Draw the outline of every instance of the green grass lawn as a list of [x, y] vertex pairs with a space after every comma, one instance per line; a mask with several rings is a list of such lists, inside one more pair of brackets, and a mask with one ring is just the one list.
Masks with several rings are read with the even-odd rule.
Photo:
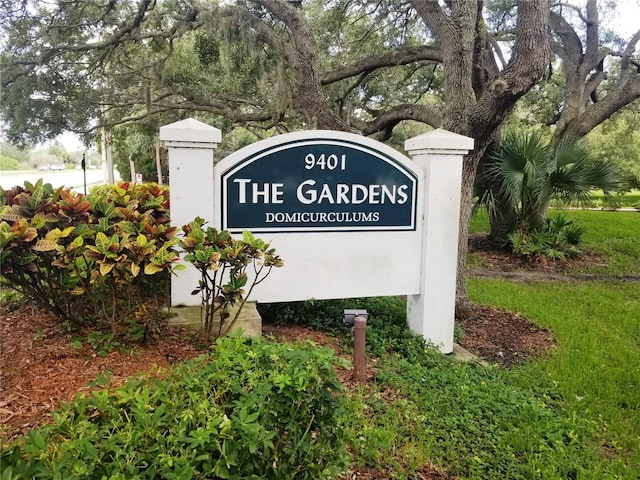
[[612, 210], [624, 208], [627, 209], [640, 209], [640, 191], [636, 190], [632, 190], [628, 192], [606, 196], [602, 190], [594, 190], [591, 194], [588, 200], [581, 202], [572, 201], [567, 203], [559, 199], [552, 200], [552, 206], [561, 208], [563, 207], [586, 208]]
[[[638, 478], [640, 474], [640, 345], [640, 272], [640, 215], [636, 212], [567, 210], [562, 213], [586, 228], [583, 249], [601, 255], [604, 262], [581, 268], [580, 273], [592, 273], [612, 279], [605, 281], [542, 282], [514, 283], [506, 280], [470, 278], [468, 282], [469, 294], [473, 301], [521, 313], [537, 324], [549, 329], [557, 340], [558, 346], [549, 358], [532, 362], [511, 372], [513, 378], [526, 382], [528, 378], [544, 379], [553, 383], [561, 393], [563, 414], [585, 419], [595, 427], [590, 443], [597, 455], [592, 459], [591, 472], [586, 478]], [[471, 222], [470, 232], [484, 232], [489, 229], [486, 213], [480, 212]], [[632, 277], [637, 281], [615, 281], [615, 277]]]
[[477, 302], [519, 312], [537, 324], [549, 328], [559, 345], [548, 359], [537, 361], [514, 371], [512, 375], [546, 378], [554, 383], [562, 393], [563, 409], [567, 415], [577, 415], [594, 423], [597, 432], [592, 440], [595, 447], [604, 457], [613, 457], [612, 464], [626, 464], [635, 475], [621, 478], [636, 478], [640, 470], [640, 348], [640, 282], [599, 282], [569, 283], [548, 282], [525, 284], [517, 284], [502, 280], [471, 279], [468, 284], [471, 298]]

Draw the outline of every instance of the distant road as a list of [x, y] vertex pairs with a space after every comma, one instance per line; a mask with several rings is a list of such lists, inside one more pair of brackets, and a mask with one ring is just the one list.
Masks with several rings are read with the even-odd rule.
[[[25, 180], [34, 183], [41, 177], [45, 183], [49, 183], [56, 188], [62, 186], [70, 187], [75, 190], [83, 193], [84, 189], [84, 179], [82, 170], [77, 170], [41, 171], [34, 170], [30, 171], [0, 171], [0, 186], [4, 189], [9, 189], [17, 185], [24, 185]], [[87, 191], [92, 186], [106, 183], [102, 169], [87, 169], [86, 176]]]

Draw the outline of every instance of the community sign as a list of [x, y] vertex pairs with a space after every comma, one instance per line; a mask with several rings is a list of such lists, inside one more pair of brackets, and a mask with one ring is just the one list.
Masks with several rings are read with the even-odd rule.
[[225, 159], [220, 171], [221, 228], [234, 232], [247, 229], [255, 233], [270, 232], [406, 231], [416, 229], [418, 177], [397, 152], [379, 149], [381, 144], [363, 137], [331, 131], [314, 131], [282, 135], [244, 148]]

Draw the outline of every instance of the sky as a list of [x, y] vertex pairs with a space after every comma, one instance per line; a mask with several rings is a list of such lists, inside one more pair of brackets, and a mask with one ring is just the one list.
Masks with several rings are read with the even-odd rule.
[[612, 26], [620, 27], [620, 31], [622, 38], [626, 38], [640, 29], [640, 0], [614, 0], [617, 8], [618, 18], [613, 21]]

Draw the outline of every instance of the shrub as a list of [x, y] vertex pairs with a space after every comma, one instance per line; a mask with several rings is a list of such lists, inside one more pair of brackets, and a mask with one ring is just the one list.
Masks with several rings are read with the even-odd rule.
[[168, 225], [168, 200], [165, 195], [167, 190], [155, 185], [131, 185], [127, 183], [100, 189], [97, 193], [85, 197], [68, 189], [51, 187], [40, 180], [34, 184], [28, 183], [0, 193], [0, 257], [2, 281], [72, 325], [84, 320], [108, 320], [115, 335], [121, 324], [124, 316], [135, 313], [143, 302], [143, 292], [151, 290], [148, 278], [153, 275], [165, 275], [165, 282], [169, 272], [176, 268], [174, 262], [178, 257], [174, 249], [179, 240], [175, 237], [176, 229]]
[[[191, 294], [201, 294], [204, 313], [203, 318], [207, 337], [210, 337], [216, 314], [219, 320], [218, 337], [226, 334], [238, 318], [244, 305], [255, 286], [265, 280], [273, 267], [280, 267], [284, 264], [267, 242], [256, 238], [249, 231], [245, 231], [241, 240], [234, 239], [227, 230], [220, 231], [212, 227], [204, 228], [205, 220], [199, 217], [183, 227], [184, 237], [179, 243], [186, 253], [184, 260], [194, 265], [201, 275], [198, 287]], [[237, 306], [235, 316], [226, 324], [231, 315], [230, 310], [232, 306]], [[253, 274], [250, 283], [246, 270], [252, 266]], [[249, 284], [247, 293], [243, 288]]]
[[561, 215], [556, 215], [547, 218], [544, 224], [529, 230], [519, 229], [508, 235], [508, 243], [514, 254], [530, 258], [546, 258], [560, 260], [577, 256], [581, 252], [578, 248], [586, 229]]
[[347, 465], [343, 431], [345, 400], [333, 368], [338, 360], [329, 348], [320, 349], [309, 343], [296, 345], [270, 343], [262, 339], [249, 339], [232, 336], [218, 340], [211, 355], [178, 365], [166, 379], [131, 380], [116, 391], [101, 390], [77, 397], [71, 405], [54, 415], [54, 425], [29, 432], [28, 437], [13, 443], [1, 453], [3, 479], [24, 478], [145, 478], [304, 479], [332, 478]]
[[431, 356], [438, 353], [438, 349], [426, 343], [424, 338], [411, 332], [406, 321], [406, 299], [399, 297], [369, 297], [365, 298], [328, 300], [310, 300], [303, 302], [287, 302], [258, 305], [258, 310], [265, 321], [278, 323], [304, 325], [315, 329], [319, 329], [344, 337], [345, 343], [353, 341], [342, 321], [343, 310], [347, 308], [365, 309], [369, 314], [366, 336], [366, 348], [368, 356], [381, 357], [387, 354], [395, 353], [414, 362], [422, 364], [428, 363]]
[[19, 170], [21, 165], [17, 159], [0, 154], [0, 171], [12, 171]]
[[608, 210], [618, 210], [624, 207], [624, 200], [623, 202], [624, 193], [619, 193], [621, 194], [605, 196], [602, 201], [603, 205], [603, 209]]

